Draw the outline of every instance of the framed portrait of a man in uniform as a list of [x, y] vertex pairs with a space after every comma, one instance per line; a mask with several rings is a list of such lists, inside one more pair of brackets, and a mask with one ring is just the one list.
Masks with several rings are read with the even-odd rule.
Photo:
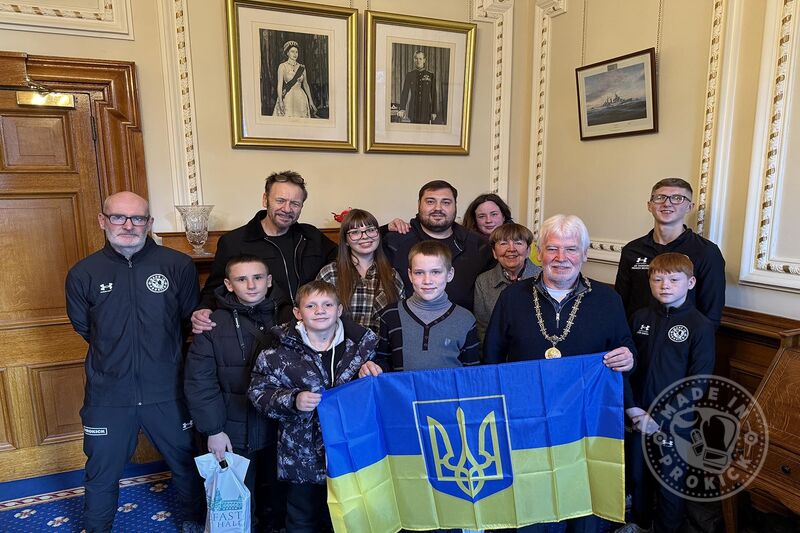
[[366, 95], [368, 103], [365, 115], [367, 137], [366, 151], [393, 152], [467, 154], [469, 150], [469, 131], [475, 28], [474, 24], [366, 11], [367, 50]]

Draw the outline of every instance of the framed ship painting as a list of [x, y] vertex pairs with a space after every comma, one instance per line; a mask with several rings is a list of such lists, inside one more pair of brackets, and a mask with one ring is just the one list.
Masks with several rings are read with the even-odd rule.
[[576, 69], [580, 134], [581, 141], [608, 137], [654, 133], [658, 131], [657, 101], [655, 59], [655, 48], [644, 50]]

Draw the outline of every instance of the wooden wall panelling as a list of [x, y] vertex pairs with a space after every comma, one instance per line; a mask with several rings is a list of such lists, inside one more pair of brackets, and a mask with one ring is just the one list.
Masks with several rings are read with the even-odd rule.
[[141, 127], [137, 99], [135, 65], [131, 62], [40, 56], [27, 56], [27, 72], [32, 79], [56, 90], [71, 92], [87, 92], [91, 94], [97, 131], [98, 155], [101, 178], [101, 194], [103, 198], [118, 191], [129, 190], [147, 198], [147, 190]]
[[14, 433], [8, 403], [8, 399], [6, 373], [6, 369], [0, 369], [0, 451], [15, 449], [15, 444]]
[[[74, 94], [77, 103], [74, 110], [24, 108], [16, 105], [12, 91], [0, 91], [4, 112], [1, 133], [10, 132], [0, 145], [0, 199], [5, 216], [0, 227], [0, 262], [13, 260], [17, 270], [15, 281], [0, 286], [0, 366], [3, 370], [0, 392], [0, 481], [4, 481], [80, 468], [85, 462], [81, 444], [82, 429], [79, 414], [83, 396], [85, 344], [66, 321], [63, 283], [67, 270], [80, 258], [100, 248], [105, 240], [95, 221], [103, 198], [122, 190], [131, 190], [147, 197], [143, 147], [136, 92], [135, 66], [128, 62], [36, 56], [14, 53], [0, 53], [0, 86], [17, 87], [25, 76], [54, 90]], [[10, 250], [5, 244], [15, 240], [29, 243]], [[15, 149], [20, 140], [26, 149]]]
[[79, 413], [82, 406], [85, 381], [85, 374], [82, 360], [51, 364], [28, 366], [31, 398], [37, 429], [37, 444], [47, 444], [82, 439], [82, 425]]
[[717, 373], [728, 377], [746, 387], [751, 393], [755, 392], [772, 361], [780, 345], [782, 332], [800, 327], [800, 321], [734, 308], [724, 308], [720, 329], [717, 333]]

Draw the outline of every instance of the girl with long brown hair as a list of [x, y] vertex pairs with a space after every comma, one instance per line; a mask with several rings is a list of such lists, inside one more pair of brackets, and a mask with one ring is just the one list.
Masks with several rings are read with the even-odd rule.
[[403, 296], [403, 281], [392, 267], [383, 251], [378, 223], [373, 214], [361, 209], [352, 209], [345, 216], [341, 224], [338, 255], [337, 260], [323, 267], [317, 277], [334, 285], [345, 312], [349, 314], [353, 320], [377, 333], [380, 328], [376, 312], [387, 305], [395, 302]]

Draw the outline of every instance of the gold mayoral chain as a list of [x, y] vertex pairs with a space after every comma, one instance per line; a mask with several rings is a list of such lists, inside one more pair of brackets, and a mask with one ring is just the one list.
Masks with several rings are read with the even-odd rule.
[[538, 295], [538, 291], [533, 286], [533, 294], [536, 317], [542, 336], [553, 345], [546, 350], [544, 355], [546, 359], [561, 358], [561, 352], [555, 345], [564, 340], [569, 334], [579, 307], [584, 296], [587, 290], [579, 294], [571, 310], [563, 332], [561, 336], [553, 335], [548, 335], [545, 326], [541, 311]]

